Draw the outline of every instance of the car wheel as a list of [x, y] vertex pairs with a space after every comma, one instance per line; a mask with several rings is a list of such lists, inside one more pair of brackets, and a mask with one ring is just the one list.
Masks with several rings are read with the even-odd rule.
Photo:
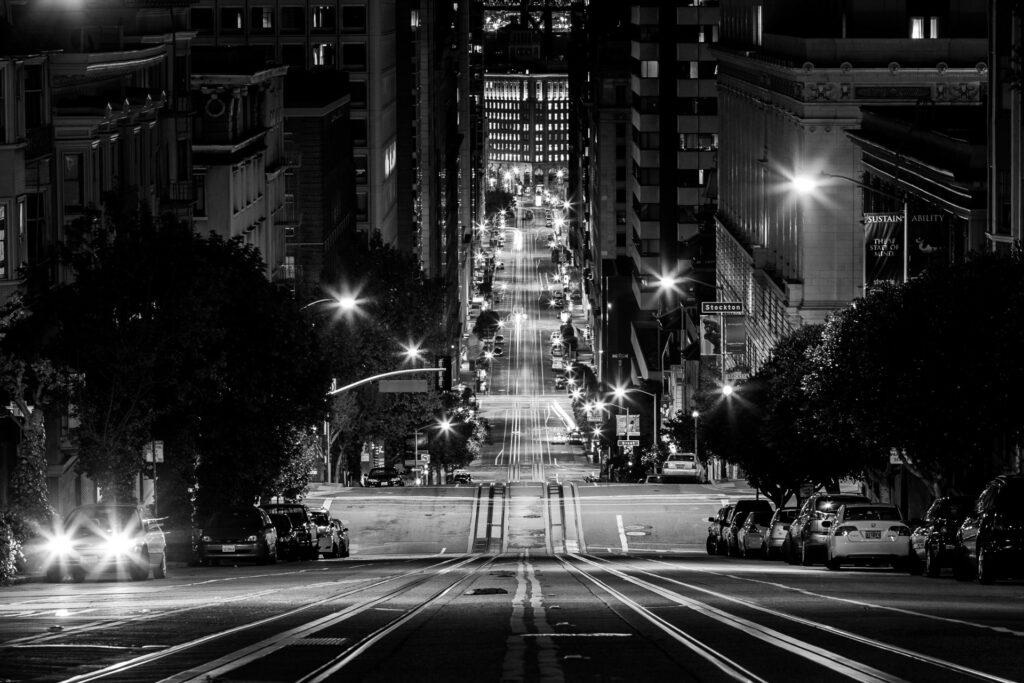
[[717, 542], [716, 549], [716, 555], [728, 555], [728, 547], [727, 543], [723, 540], [719, 538]]
[[[924, 570], [924, 564], [918, 557], [915, 551], [912, 548], [906, 563], [908, 572], [910, 575], [917, 576], [922, 574]], [[928, 553], [926, 545], [926, 555]]]
[[328, 553], [324, 553], [324, 558], [337, 558], [339, 555], [339, 549], [338, 545], [336, 541], [332, 541], [331, 549]]
[[350, 556], [350, 549], [349, 544], [350, 543], [346, 542], [342, 551], [340, 555], [340, 557], [346, 558]]
[[707, 555], [716, 555], [716, 546], [714, 537], [708, 536], [706, 543]]
[[941, 572], [941, 563], [939, 559], [938, 554], [931, 546], [926, 546], [926, 549], [924, 565], [924, 574], [931, 578], [939, 577]]
[[833, 571], [838, 571], [841, 567], [841, 562], [836, 558], [829, 556], [825, 563], [826, 568]]
[[796, 558], [789, 536], [783, 541], [782, 552], [782, 556], [786, 563], [792, 565], [796, 564]]
[[314, 546], [314, 547], [310, 549], [306, 557], [307, 560], [312, 561], [318, 561], [320, 554], [318, 546]]
[[150, 561], [148, 551], [143, 551], [138, 560], [132, 563], [129, 568], [129, 575], [132, 581], [139, 581], [148, 579], [150, 575]]
[[964, 551], [960, 549], [954, 559], [953, 564], [953, 568], [954, 578], [958, 581], [971, 581], [974, 577], [974, 573], [970, 568], [968, 559]]
[[979, 583], [987, 585], [993, 583], [995, 579], [995, 573], [993, 569], [991, 560], [988, 558], [988, 554], [984, 548], [979, 548], [977, 554], [977, 570], [976, 575]]
[[47, 568], [45, 574], [45, 580], [49, 583], [59, 583], [63, 581], [64, 575], [63, 568], [59, 565], [55, 565]]
[[159, 565], [153, 569], [153, 579], [162, 579], [166, 577], [167, 571], [167, 567], [166, 552], [162, 553]]

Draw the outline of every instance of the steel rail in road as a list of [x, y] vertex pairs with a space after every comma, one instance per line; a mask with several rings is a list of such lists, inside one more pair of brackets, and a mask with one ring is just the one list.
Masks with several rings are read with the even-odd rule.
[[[994, 683], [1013, 683], [1013, 680], [994, 675], [941, 658], [932, 656], [818, 621], [780, 611], [776, 605], [768, 606], [719, 590], [661, 575], [643, 568], [643, 564], [659, 565], [663, 568], [679, 568], [662, 561], [645, 558], [633, 558], [629, 566], [621, 569], [609, 559], [572, 555], [556, 559], [590, 581], [612, 591], [617, 598], [626, 594], [623, 590], [613, 588], [608, 581], [597, 578], [596, 574], [605, 573], [634, 588], [685, 607], [702, 616], [806, 660], [812, 664], [858, 681], [894, 683], [905, 681], [902, 677], [860, 661], [864, 646], [872, 648], [882, 657], [904, 659], [939, 670], [931, 674], [915, 669], [917, 678], [923, 680], [950, 680], [951, 675]], [[806, 636], [792, 635], [753, 619], [753, 615], [760, 615], [766, 621], [781, 621], [818, 632], [829, 638], [839, 638], [847, 642], [857, 658], [842, 655], [835, 644], [823, 647], [807, 641]], [[650, 614], [638, 601], [627, 597], [635, 611], [653, 623], [661, 618]], [[730, 604], [731, 611], [715, 605], [711, 602]], [[700, 631], [699, 624], [690, 621], [691, 630]], [[905, 665], [895, 665], [893, 670], [906, 670]], [[751, 617], [740, 616], [739, 611], [753, 613]], [[703, 599], [695, 599], [692, 594], [699, 594]], [[679, 589], [686, 591], [692, 595], [684, 595]]]
[[[372, 581], [366, 584], [354, 587], [347, 586], [343, 590], [269, 617], [212, 633], [196, 638], [153, 652], [148, 653], [67, 679], [63, 683], [83, 683], [115, 677], [126, 672], [182, 653], [243, 632], [266, 626], [317, 607], [321, 607], [345, 598], [356, 596], [362, 592], [397, 582], [408, 580], [414, 581], [422, 575], [428, 577], [436, 570], [445, 570], [448, 565], [457, 566], [467, 561], [454, 556], [426, 567], [417, 569], [394, 576]], [[127, 619], [109, 623], [110, 629], [132, 623], [135, 619]], [[77, 632], [70, 630], [60, 635], [73, 635]], [[406, 584], [403, 584], [392, 591], [401, 591]], [[306, 583], [303, 588], [307, 590], [312, 586]], [[156, 616], [165, 616], [165, 611]]]
[[[410, 607], [399, 607], [400, 615], [359, 639], [338, 643], [342, 649], [308, 673], [294, 679], [298, 683], [317, 683], [336, 673], [349, 664], [370, 647], [397, 630], [413, 618], [442, 599], [457, 586], [477, 578], [477, 572], [485, 569], [496, 561], [496, 557], [475, 555], [468, 557], [434, 573], [420, 572], [408, 582], [390, 589], [382, 595], [365, 600], [308, 623], [279, 633], [202, 665], [193, 667], [176, 675], [162, 679], [159, 683], [206, 683], [242, 668], [254, 665], [286, 648], [303, 647], [300, 642], [385, 604], [399, 599], [406, 600], [411, 589], [441, 579], [442, 586], [433, 590], [426, 598], [418, 600]], [[452, 576], [448, 574], [479, 562], [482, 566], [464, 575]], [[314, 655], [303, 649], [303, 664]]]
[[[259, 599], [268, 595], [290, 592], [306, 591], [311, 587], [336, 583], [330, 582], [305, 584], [248, 592], [228, 597], [207, 599], [203, 603], [174, 608], [169, 610], [155, 610], [127, 617], [101, 618], [81, 624], [64, 626], [57, 632], [49, 632], [13, 639], [0, 643], [0, 651], [9, 648], [22, 648], [53, 643], [75, 636], [98, 631], [111, 630], [125, 626], [206, 609], [215, 606]], [[293, 571], [281, 571], [191, 582], [160, 581], [145, 584], [145, 596], [150, 605], [166, 595], [171, 598], [180, 597], [180, 591], [217, 582], [231, 582], [256, 579], [272, 576], [277, 577], [323, 571], [315, 565], [308, 565]], [[60, 592], [37, 601], [61, 600], [62, 609], [70, 615], [76, 614], [75, 606], [69, 602], [76, 596], [88, 601], [94, 600], [95, 595], [85, 594], [80, 596], [70, 593]], [[111, 597], [127, 597], [120, 595]]]

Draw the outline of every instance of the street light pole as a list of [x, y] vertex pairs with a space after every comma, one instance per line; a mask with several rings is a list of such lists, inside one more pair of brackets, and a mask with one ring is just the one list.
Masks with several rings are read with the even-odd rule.
[[698, 421], [700, 414], [697, 410], [692, 410], [692, 416], [694, 423], [694, 453], [696, 457], [698, 454]]

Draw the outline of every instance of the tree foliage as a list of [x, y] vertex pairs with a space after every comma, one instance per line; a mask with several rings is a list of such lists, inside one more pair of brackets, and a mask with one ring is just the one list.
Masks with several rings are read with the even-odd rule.
[[164, 440], [168, 468], [179, 475], [168, 479], [192, 489], [192, 494], [176, 490], [166, 499], [182, 501], [196, 498], [200, 508], [246, 501], [271, 493], [280, 471], [296, 455], [295, 431], [315, 421], [326, 384], [314, 341], [289, 294], [267, 280], [259, 251], [236, 240], [200, 236], [170, 217], [155, 221], [147, 215], [115, 215], [106, 223], [91, 215], [70, 229], [60, 257], [73, 274], [72, 281], [40, 292], [32, 302], [32, 328], [48, 358], [75, 371], [71, 395], [80, 423], [78, 468], [99, 483], [106, 497], [132, 501], [140, 472], [150, 474], [152, 466], [144, 462], [143, 447], [153, 439]]

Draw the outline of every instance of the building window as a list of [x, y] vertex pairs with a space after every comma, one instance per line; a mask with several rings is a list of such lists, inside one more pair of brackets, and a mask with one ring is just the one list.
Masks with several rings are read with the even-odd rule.
[[910, 18], [910, 39], [937, 39], [939, 36], [939, 18], [935, 16], [926, 17], [922, 16], [915, 16]]
[[312, 50], [313, 65], [320, 67], [335, 67], [335, 49], [333, 44], [330, 43], [314, 44]]
[[367, 90], [367, 83], [364, 81], [350, 81], [350, 94], [352, 106], [366, 107], [368, 93]]
[[335, 31], [335, 11], [334, 7], [326, 6], [316, 6], [311, 9], [312, 29], [318, 31]]
[[25, 76], [24, 86], [25, 106], [25, 124], [27, 129], [32, 129], [44, 125], [46, 121], [44, 106], [43, 77], [43, 67], [39, 65], [26, 65], [24, 70]]
[[0, 279], [5, 280], [9, 278], [9, 270], [7, 265], [8, 255], [7, 241], [9, 232], [8, 228], [7, 205], [0, 203]]
[[305, 9], [302, 7], [283, 7], [281, 10], [281, 32], [289, 34], [305, 34]]
[[356, 193], [356, 219], [365, 221], [368, 217], [368, 195], [364, 192]]
[[268, 32], [273, 30], [274, 26], [274, 10], [270, 7], [255, 7], [251, 9], [251, 30], [258, 32]]
[[362, 154], [353, 155], [353, 164], [356, 182], [358, 184], [366, 184], [368, 179], [368, 164], [366, 155]]
[[81, 154], [64, 154], [63, 159], [63, 204], [66, 211], [73, 213], [81, 210], [83, 203], [84, 184], [83, 159]]
[[365, 146], [367, 143], [367, 134], [368, 128], [366, 119], [352, 119], [350, 123], [353, 145], [358, 146]]
[[367, 24], [365, 7], [357, 6], [343, 6], [341, 9], [341, 16], [342, 30], [347, 31], [362, 31], [366, 29]]
[[242, 8], [233, 7], [231, 8], [222, 8], [221, 13], [220, 31], [227, 33], [233, 33], [242, 31], [243, 25]]
[[191, 27], [200, 34], [209, 34], [213, 32], [214, 28], [214, 17], [213, 10], [209, 8], [193, 8], [191, 11]]
[[367, 60], [366, 45], [361, 43], [347, 43], [342, 45], [342, 58], [343, 68], [350, 69], [365, 70], [367, 65]]
[[384, 152], [384, 177], [389, 178], [394, 170], [397, 159], [396, 154], [396, 142], [393, 141]]
[[659, 63], [655, 60], [644, 60], [640, 62], [640, 76], [644, 78], [657, 78], [659, 73]]

